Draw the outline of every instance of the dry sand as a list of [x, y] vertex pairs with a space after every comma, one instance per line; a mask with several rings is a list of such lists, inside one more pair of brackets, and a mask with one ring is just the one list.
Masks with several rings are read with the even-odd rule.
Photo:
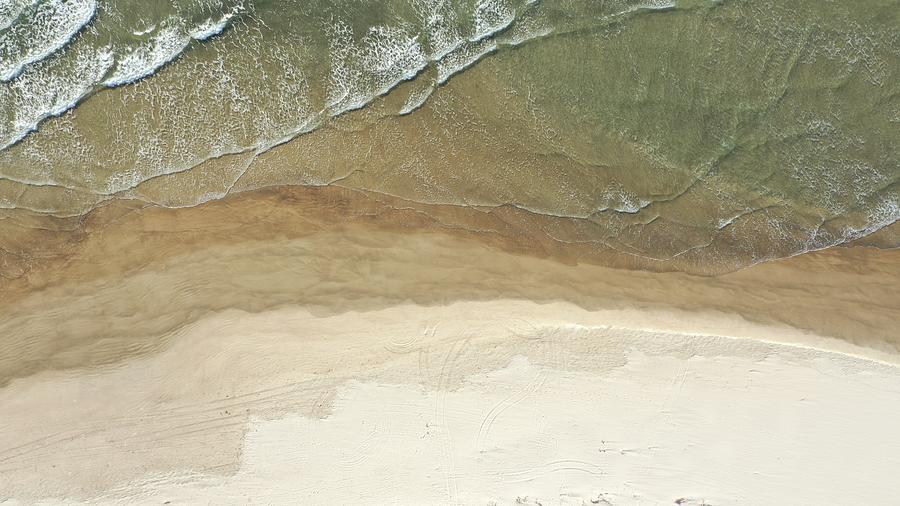
[[610, 504], [758, 505], [894, 504], [900, 437], [894, 427], [900, 413], [899, 250], [837, 248], [713, 277], [623, 269], [624, 260], [584, 254], [584, 249], [518, 233], [532, 224], [514, 213], [490, 211], [453, 212], [374, 202], [331, 189], [273, 190], [181, 210], [109, 208], [73, 227], [71, 238], [2, 286], [0, 333], [0, 503], [216, 504]]
[[769, 333], [791, 339], [789, 331], [720, 318], [709, 323], [721, 337], [667, 332], [662, 322], [691, 321], [690, 314], [584, 310], [566, 303], [540, 304], [505, 300], [422, 307], [411, 305], [322, 317], [294, 307], [251, 315], [232, 309], [181, 329], [166, 351], [89, 372], [52, 372], [13, 382], [0, 393], [4, 412], [0, 459], [5, 494], [20, 503], [201, 504], [519, 504], [661, 504], [757, 505], [890, 504], [900, 491], [893, 476], [900, 463], [900, 438], [894, 423], [900, 413], [900, 371], [895, 366], [822, 350], [829, 342], [798, 333], [806, 346], [763, 343], [743, 336]]

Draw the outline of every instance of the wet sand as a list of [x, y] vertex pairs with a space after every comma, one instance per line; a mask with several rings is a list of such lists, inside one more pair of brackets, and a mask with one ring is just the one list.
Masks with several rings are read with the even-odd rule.
[[896, 2], [641, 0], [387, 0], [372, 2], [219, 0], [158, 2], [131, 0], [0, 1], [0, 504], [565, 504], [705, 506], [895, 504], [900, 439], [894, 427], [900, 413], [900, 160]]
[[[423, 206], [379, 195], [328, 187], [268, 189], [180, 210], [115, 203], [73, 223], [58, 245], [30, 258], [19, 275], [3, 281], [0, 369], [0, 405], [5, 406], [0, 444], [0, 498], [18, 501], [189, 503], [205, 498], [226, 503], [348, 502], [507, 504], [520, 500], [569, 504], [605, 500], [610, 504], [703, 504], [769, 504], [776, 497], [793, 504], [822, 504], [823, 498], [865, 498], [879, 505], [892, 492], [876, 473], [896, 468], [890, 424], [900, 393], [896, 322], [900, 320], [900, 251], [863, 247], [834, 248], [716, 276], [690, 275], [623, 254], [555, 240], [553, 233], [566, 224], [514, 209]], [[837, 483], [843, 466], [876, 471]], [[722, 479], [702, 478], [712, 463]], [[821, 472], [797, 474], [812, 465]]]

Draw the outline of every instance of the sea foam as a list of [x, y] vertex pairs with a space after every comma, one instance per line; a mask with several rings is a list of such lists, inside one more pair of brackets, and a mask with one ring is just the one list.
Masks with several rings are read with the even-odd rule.
[[192, 31], [191, 36], [194, 40], [202, 41], [206, 40], [214, 36], [222, 33], [236, 13], [236, 11], [227, 14], [217, 21], [215, 21], [211, 18], [199, 25]]
[[221, 33], [228, 25], [237, 11], [232, 11], [217, 21], [210, 19], [191, 29], [186, 29], [181, 20], [170, 18], [156, 34], [145, 43], [121, 57], [117, 58], [115, 71], [103, 84], [108, 87], [115, 87], [134, 82], [149, 76], [156, 72], [160, 68], [175, 59], [188, 47], [192, 40], [203, 41]]
[[187, 47], [191, 39], [180, 24], [174, 24], [162, 29], [147, 42], [123, 56], [117, 59], [115, 72], [104, 82], [105, 86], [114, 87], [133, 82], [153, 74], [156, 70], [176, 57]]
[[96, 82], [101, 79], [112, 66], [112, 55], [106, 47], [99, 50], [79, 50], [74, 54], [71, 66], [65, 71], [58, 68], [66, 63], [61, 59], [48, 60], [37, 67], [29, 68], [8, 86], [0, 88], [0, 103], [15, 111], [12, 123], [0, 125], [0, 151], [18, 142], [31, 132], [36, 130], [40, 122], [49, 117], [61, 115], [73, 107], [92, 90]]
[[434, 91], [434, 85], [430, 82], [421, 86], [410, 93], [404, 105], [399, 112], [399, 115], [404, 115], [412, 113], [423, 105]]
[[515, 13], [501, 0], [479, 0], [475, 7], [474, 20], [474, 32], [470, 39], [473, 43], [491, 36], [505, 29], [511, 25], [515, 19]]
[[449, 3], [443, 0], [420, 0], [418, 6], [418, 15], [424, 26], [424, 32], [429, 46], [428, 59], [435, 61], [440, 59], [460, 46], [465, 41], [455, 23], [457, 18]]
[[437, 62], [437, 83], [442, 84], [447, 81], [450, 77], [468, 68], [477, 62], [486, 55], [493, 52], [497, 49], [497, 45], [495, 41], [490, 39], [483, 39], [478, 42], [465, 44], [458, 49], [452, 52]]
[[331, 72], [328, 93], [327, 107], [333, 116], [363, 107], [376, 97], [386, 93], [402, 82], [413, 78], [427, 66], [428, 62], [423, 49], [417, 39], [400, 28], [383, 26], [371, 27], [359, 45], [353, 43], [349, 26], [337, 24], [331, 28]]
[[5, 0], [0, 3], [0, 30], [5, 30], [14, 23], [26, 8], [36, 3], [36, 0]]
[[44, 59], [66, 45], [95, 15], [97, 6], [96, 0], [51, 0], [36, 5], [28, 17], [21, 11], [6, 31], [0, 33], [0, 81], [5, 82], [12, 80], [20, 74], [25, 66]]

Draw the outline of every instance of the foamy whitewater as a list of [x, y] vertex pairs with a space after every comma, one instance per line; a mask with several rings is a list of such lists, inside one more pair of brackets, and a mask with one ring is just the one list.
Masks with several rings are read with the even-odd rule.
[[[0, 207], [57, 216], [77, 216], [111, 199], [124, 198], [177, 207], [195, 205], [233, 193], [274, 185], [338, 185], [388, 194], [427, 204], [510, 206], [575, 222], [578, 230], [560, 240], [581, 242], [690, 270], [711, 262], [733, 268], [841, 244], [872, 234], [900, 219], [898, 64], [895, 27], [888, 18], [864, 15], [891, 2], [867, 0], [857, 10], [838, 4], [761, 0], [742, 4], [707, 0], [590, 2], [399, 0], [352, 3], [228, 0], [183, 1], [156, 7], [126, 0], [6, 1], [0, 9]], [[328, 146], [326, 127], [354, 121], [370, 121], [369, 138]], [[366, 157], [375, 138], [390, 155], [379, 161]], [[272, 169], [265, 162], [274, 150], [292, 161]]]

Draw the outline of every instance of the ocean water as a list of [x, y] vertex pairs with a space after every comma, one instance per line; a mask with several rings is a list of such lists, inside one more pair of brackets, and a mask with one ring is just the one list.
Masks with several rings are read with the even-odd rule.
[[22, 216], [52, 220], [81, 215], [112, 199], [136, 199], [160, 206], [184, 207], [267, 186], [328, 184], [387, 194], [419, 203], [512, 208], [552, 217], [567, 225], [558, 238], [702, 271], [708, 264], [733, 268], [842, 244], [872, 234], [900, 219], [900, 1], [892, 0], [303, 0], [0, 0], [0, 218], [24, 227]]

